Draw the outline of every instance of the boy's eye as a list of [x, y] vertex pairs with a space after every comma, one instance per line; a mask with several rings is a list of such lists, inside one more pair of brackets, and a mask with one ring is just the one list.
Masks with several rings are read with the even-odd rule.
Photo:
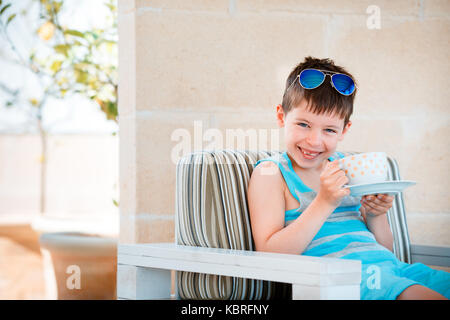
[[[308, 124], [304, 123], [298, 123], [298, 126], [304, 127], [308, 127]], [[326, 131], [332, 133], [336, 133], [336, 131], [332, 129], [325, 129]]]

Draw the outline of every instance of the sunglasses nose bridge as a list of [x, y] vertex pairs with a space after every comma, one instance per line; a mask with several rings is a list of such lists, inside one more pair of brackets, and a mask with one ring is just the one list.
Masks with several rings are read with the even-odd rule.
[[[333, 80], [332, 82], [333, 75], [331, 74], [329, 74], [330, 78], [330, 85], [337, 90], [337, 89], [334, 85]], [[325, 77], [326, 79], [326, 74]]]

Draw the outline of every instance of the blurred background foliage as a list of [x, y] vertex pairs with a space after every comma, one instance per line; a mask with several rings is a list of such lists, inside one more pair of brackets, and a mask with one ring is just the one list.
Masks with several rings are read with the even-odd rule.
[[[80, 30], [69, 28], [62, 23], [60, 16], [66, 8], [65, 3], [71, 1], [55, 0], [29, 0], [29, 4], [25, 8], [17, 6], [18, 2], [7, 2], [0, 0], [0, 23], [1, 35], [9, 46], [13, 54], [8, 56], [12, 63], [19, 65], [31, 71], [41, 85], [41, 93], [36, 96], [28, 96], [23, 88], [12, 88], [6, 83], [0, 83], [0, 88], [7, 96], [5, 104], [7, 108], [27, 104], [36, 110], [35, 114], [39, 129], [42, 130], [42, 110], [49, 97], [63, 99], [69, 95], [74, 94], [82, 95], [95, 101], [104, 113], [107, 119], [117, 121], [117, 97], [118, 89], [117, 62], [117, 12], [116, 1], [110, 0], [104, 2], [109, 15], [106, 19], [105, 27], [86, 30]], [[28, 31], [39, 40], [37, 46], [33, 47], [25, 54], [18, 50], [17, 42], [21, 40], [10, 35], [9, 28], [13, 22], [30, 14], [31, 10], [26, 9], [37, 4], [39, 8], [37, 29]]]
[[[40, 213], [46, 213], [46, 181], [48, 156], [47, 143], [48, 128], [43, 125], [44, 107], [53, 99], [65, 99], [72, 95], [78, 95], [95, 101], [108, 120], [118, 123], [118, 114], [117, 103], [118, 99], [117, 48], [117, 0], [107, 0], [103, 2], [107, 9], [107, 17], [98, 17], [105, 21], [101, 27], [79, 28], [69, 21], [71, 9], [78, 5], [78, 1], [62, 0], [34, 0], [8, 1], [0, 0], [0, 35], [3, 39], [0, 51], [2, 60], [25, 69], [36, 85], [30, 90], [28, 81], [23, 81], [14, 87], [13, 81], [7, 83], [8, 73], [0, 81], [0, 92], [5, 107], [24, 110], [36, 125], [41, 140], [40, 171]], [[12, 27], [21, 19], [26, 28], [22, 30]], [[31, 27], [26, 22], [32, 21]], [[31, 43], [23, 43], [32, 39]], [[10, 74], [10, 79], [15, 78]], [[62, 14], [65, 18], [61, 19]]]

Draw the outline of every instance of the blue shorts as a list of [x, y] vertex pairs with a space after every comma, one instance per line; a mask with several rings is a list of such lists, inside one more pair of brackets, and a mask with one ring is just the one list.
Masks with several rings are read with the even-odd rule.
[[[440, 270], [433, 269], [421, 263], [408, 264], [400, 261], [392, 253], [392, 258], [382, 258], [377, 261], [374, 259], [362, 259], [361, 287], [361, 300], [394, 300], [407, 288], [412, 285], [421, 285], [431, 289], [450, 299], [450, 273]], [[357, 257], [351, 257], [347, 256], [346, 259], [354, 259]]]

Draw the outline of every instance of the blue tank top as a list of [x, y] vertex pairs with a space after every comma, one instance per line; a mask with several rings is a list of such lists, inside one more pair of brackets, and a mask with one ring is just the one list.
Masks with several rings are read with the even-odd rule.
[[[386, 258], [391, 258], [392, 254], [389, 250], [377, 243], [374, 236], [368, 229], [359, 211], [361, 197], [345, 196], [338, 207], [332, 212], [311, 242], [303, 253], [304, 255], [333, 257], [336, 258], [357, 258], [365, 256], [361, 254], [371, 251], [381, 251], [387, 254]], [[309, 206], [316, 196], [316, 192], [304, 184], [293, 168], [291, 161], [286, 152], [283, 152], [268, 158], [262, 159], [257, 162], [255, 166], [264, 161], [271, 161], [277, 164], [280, 170], [288, 188], [293, 197], [300, 203], [299, 207], [285, 211], [285, 225], [287, 225], [295, 220]], [[336, 152], [328, 159], [331, 161], [342, 158], [346, 155], [340, 152]]]

